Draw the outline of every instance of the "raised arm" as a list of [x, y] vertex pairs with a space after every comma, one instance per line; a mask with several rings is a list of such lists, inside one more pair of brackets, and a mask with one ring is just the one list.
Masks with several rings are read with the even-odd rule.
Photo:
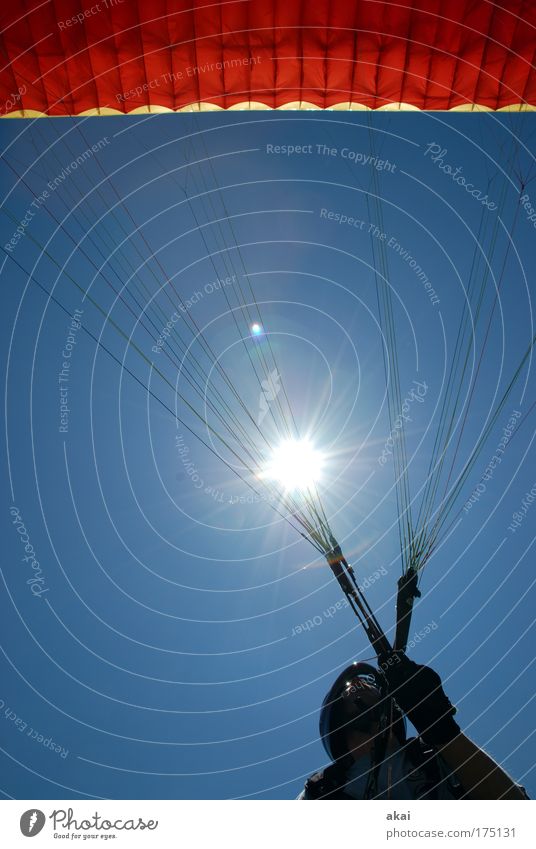
[[501, 799], [528, 799], [526, 793], [495, 761], [464, 734], [454, 719], [455, 709], [444, 692], [439, 675], [431, 668], [414, 663], [404, 653], [395, 652], [382, 663], [391, 694], [412, 723], [424, 741], [436, 749], [450, 769], [455, 772], [463, 788], [465, 798], [482, 800]]
[[450, 769], [456, 773], [464, 789], [466, 798], [483, 800], [498, 799], [528, 799], [526, 792], [483, 750], [464, 734], [460, 732], [453, 739], [438, 750], [441, 756]]

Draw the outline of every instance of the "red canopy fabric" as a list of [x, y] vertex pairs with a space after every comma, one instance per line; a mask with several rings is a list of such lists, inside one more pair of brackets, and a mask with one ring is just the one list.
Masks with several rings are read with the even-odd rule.
[[0, 114], [78, 115], [83, 113], [179, 110], [187, 108], [411, 108], [440, 110], [474, 108], [503, 109], [536, 106], [536, 3], [532, 0], [504, 0], [502, 5], [484, 0], [464, 3], [456, 0], [259, 0], [47, 0], [12, 0], [0, 17], [2, 60], [0, 80]]

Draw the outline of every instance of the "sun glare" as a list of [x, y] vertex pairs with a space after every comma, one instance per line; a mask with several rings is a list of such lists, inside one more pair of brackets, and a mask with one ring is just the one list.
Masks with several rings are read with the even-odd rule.
[[306, 440], [289, 440], [284, 442], [275, 449], [265, 469], [263, 476], [279, 483], [288, 491], [303, 489], [311, 486], [319, 480], [323, 464], [323, 456], [313, 448], [312, 444]]

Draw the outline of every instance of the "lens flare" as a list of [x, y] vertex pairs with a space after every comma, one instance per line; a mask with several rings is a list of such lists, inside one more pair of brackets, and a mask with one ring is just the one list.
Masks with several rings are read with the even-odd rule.
[[323, 464], [323, 457], [312, 445], [308, 440], [289, 440], [280, 444], [274, 451], [266, 466], [262, 476], [275, 481], [282, 485], [286, 491], [305, 489], [318, 482], [321, 475]]
[[262, 325], [256, 322], [251, 325], [250, 330], [252, 335], [254, 336], [258, 336], [262, 334], [263, 330]]

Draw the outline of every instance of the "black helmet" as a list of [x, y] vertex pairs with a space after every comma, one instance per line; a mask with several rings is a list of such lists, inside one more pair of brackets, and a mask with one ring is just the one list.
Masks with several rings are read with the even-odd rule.
[[377, 706], [371, 709], [370, 719], [388, 718], [392, 705], [394, 721], [392, 729], [400, 743], [405, 742], [405, 730], [403, 716], [398, 708], [389, 695], [385, 679], [378, 669], [364, 662], [354, 662], [341, 672], [331, 687], [324, 700], [320, 711], [319, 724], [320, 736], [325, 749], [330, 758], [335, 761], [347, 754], [347, 749], [345, 743], [346, 733], [350, 724], [343, 710], [343, 694], [357, 679], [377, 689], [380, 695]]

